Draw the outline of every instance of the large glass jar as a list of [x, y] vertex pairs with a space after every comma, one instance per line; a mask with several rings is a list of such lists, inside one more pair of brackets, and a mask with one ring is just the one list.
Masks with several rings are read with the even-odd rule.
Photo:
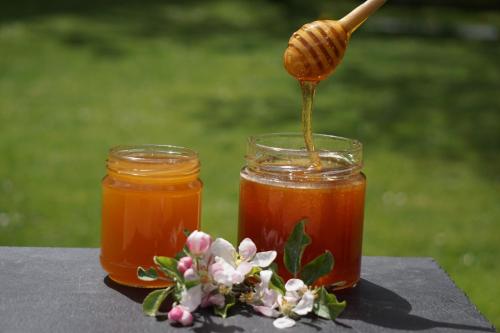
[[239, 217], [239, 241], [248, 236], [254, 241], [259, 249], [266, 250], [274, 249], [278, 251], [279, 272], [283, 277], [290, 278], [282, 263], [284, 243], [297, 222], [302, 219], [307, 219], [306, 232], [312, 237], [312, 244], [306, 248], [302, 263], [306, 263], [328, 250], [334, 255], [335, 265], [332, 273], [318, 280], [319, 284], [330, 284], [344, 281], [342, 288], [354, 287], [359, 280], [362, 251], [362, 240], [366, 179], [362, 171], [362, 145], [358, 141], [340, 137], [315, 134], [316, 156], [321, 161], [321, 167], [314, 166], [314, 157], [304, 147], [304, 140], [302, 134], [286, 133], [277, 133], [250, 137], [248, 141], [246, 165], [241, 171]]
[[140, 287], [161, 287], [169, 284], [164, 281], [145, 282], [136, 278], [137, 266], [148, 268], [154, 265], [153, 256], [158, 255], [174, 257], [182, 248], [186, 239], [183, 229], [194, 230], [199, 229], [202, 183], [199, 179], [200, 163], [196, 152], [186, 148], [164, 145], [139, 145], [135, 146], [120, 146], [110, 149], [107, 161], [107, 173], [102, 182], [102, 203], [101, 264], [111, 279], [121, 284]]

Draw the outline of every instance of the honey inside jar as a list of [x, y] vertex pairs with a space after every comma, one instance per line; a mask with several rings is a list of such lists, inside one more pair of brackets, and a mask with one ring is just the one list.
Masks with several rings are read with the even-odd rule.
[[194, 230], [199, 229], [202, 184], [198, 177], [200, 166], [196, 152], [185, 148], [162, 145], [142, 145], [138, 146], [119, 146], [110, 150], [107, 162], [107, 173], [102, 182], [102, 201], [101, 264], [112, 280], [125, 285], [143, 287], [162, 287], [169, 284], [165, 281], [144, 282], [137, 278], [137, 266], [148, 268], [154, 265], [153, 256], [157, 255], [173, 257], [182, 249], [186, 239], [183, 229]]
[[366, 183], [365, 175], [361, 173], [362, 151], [361, 144], [354, 140], [324, 135], [315, 135], [316, 151], [321, 161], [322, 169], [311, 168], [309, 152], [304, 146], [301, 134], [271, 134], [250, 138], [246, 158], [248, 163], [241, 172], [239, 222], [239, 240], [249, 236], [256, 244], [258, 248], [263, 250], [278, 249], [277, 261], [280, 275], [286, 279], [291, 277], [285, 270], [282, 262], [284, 245], [294, 226], [300, 219], [307, 219], [306, 230], [313, 242], [305, 249], [302, 264], [306, 263], [328, 250], [333, 254], [335, 261], [334, 269], [330, 274], [319, 279], [316, 283], [326, 285], [344, 281], [342, 288], [354, 287], [359, 280], [360, 274], [365, 191]]

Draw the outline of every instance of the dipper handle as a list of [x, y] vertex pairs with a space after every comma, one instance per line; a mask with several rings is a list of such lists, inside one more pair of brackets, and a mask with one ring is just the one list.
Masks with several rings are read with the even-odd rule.
[[374, 12], [384, 4], [387, 0], [367, 0], [362, 4], [357, 7], [341, 19], [339, 21], [343, 28], [349, 33], [353, 32]]

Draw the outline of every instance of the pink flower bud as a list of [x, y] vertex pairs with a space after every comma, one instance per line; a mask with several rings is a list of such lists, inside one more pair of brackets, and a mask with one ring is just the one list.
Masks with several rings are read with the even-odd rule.
[[192, 265], [193, 261], [191, 257], [187, 256], [181, 258], [178, 263], [177, 268], [180, 274], [184, 274], [184, 272], [188, 269], [192, 267]]
[[177, 266], [177, 269], [180, 274], [184, 274], [184, 273], [187, 269], [185, 265], [183, 263], [179, 262]]
[[191, 268], [193, 263], [193, 259], [189, 256], [185, 256], [185, 257], [180, 258], [179, 262], [182, 262], [186, 267], [187, 268]]
[[202, 255], [203, 254], [210, 248], [211, 240], [210, 236], [207, 234], [203, 232], [199, 231], [193, 231], [189, 236], [186, 243], [189, 250], [193, 255], [198, 256]]
[[188, 326], [192, 325], [193, 321], [193, 317], [191, 313], [188, 311], [184, 311], [182, 318], [179, 320], [180, 324], [184, 326]]
[[193, 318], [192, 314], [183, 307], [179, 305], [177, 305], [170, 310], [168, 314], [168, 318], [171, 323], [179, 323], [184, 326], [188, 326], [192, 324], [193, 320]]
[[184, 311], [181, 306], [175, 306], [169, 311], [168, 315], [168, 319], [172, 322], [177, 322], [182, 318]]

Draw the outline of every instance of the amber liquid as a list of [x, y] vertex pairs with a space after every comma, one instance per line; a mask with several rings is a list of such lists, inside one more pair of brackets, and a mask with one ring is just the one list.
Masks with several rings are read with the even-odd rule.
[[321, 161], [319, 156], [315, 149], [313, 138], [312, 125], [312, 119], [313, 105], [316, 88], [318, 82], [310, 81], [300, 81], [300, 84], [302, 92], [302, 130], [304, 138], [305, 145], [310, 155], [311, 163], [310, 168], [317, 169], [321, 169]]
[[153, 256], [158, 255], [174, 257], [182, 248], [186, 239], [182, 230], [187, 229], [192, 231], [199, 228], [200, 212], [201, 182], [195, 178], [189, 182], [183, 179], [176, 182], [175, 178], [170, 177], [168, 181], [134, 178], [124, 179], [117, 175], [107, 175], [102, 184], [103, 195], [102, 220], [101, 263], [104, 269], [108, 272], [111, 279], [121, 284], [142, 287], [162, 287], [170, 284], [165, 281], [144, 282], [138, 279], [136, 275], [138, 265], [147, 268], [154, 266]]
[[317, 284], [330, 284], [342, 281], [346, 282], [341, 288], [354, 287], [360, 277], [365, 188], [366, 183], [365, 176], [361, 173], [352, 176], [347, 179], [324, 182], [289, 182], [271, 183], [258, 176], [251, 176], [244, 169], [241, 174], [240, 193], [239, 226], [239, 239], [250, 237], [260, 250], [267, 250], [276, 249], [278, 253], [277, 261], [280, 275], [286, 279], [291, 277], [285, 269], [282, 262], [284, 245], [295, 224], [302, 219], [307, 218], [306, 231], [311, 237], [312, 243], [306, 248], [302, 263], [306, 263], [327, 250], [333, 254], [335, 261], [335, 266], [332, 273], [318, 280]]

